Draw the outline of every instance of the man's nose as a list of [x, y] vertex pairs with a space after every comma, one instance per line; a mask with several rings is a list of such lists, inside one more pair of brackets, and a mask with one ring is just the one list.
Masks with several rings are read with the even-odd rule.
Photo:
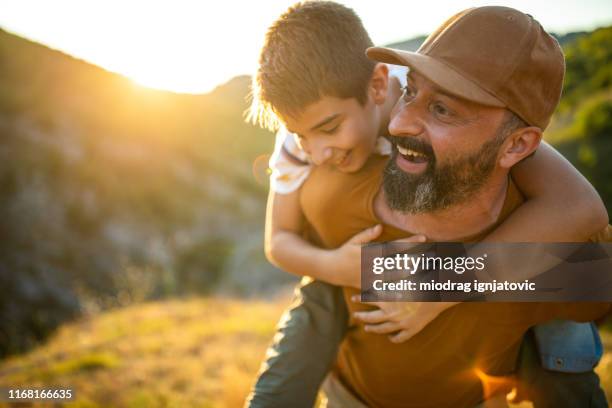
[[390, 135], [399, 137], [406, 136], [417, 136], [423, 134], [423, 124], [417, 109], [410, 105], [405, 105], [391, 114], [392, 116], [388, 128]]

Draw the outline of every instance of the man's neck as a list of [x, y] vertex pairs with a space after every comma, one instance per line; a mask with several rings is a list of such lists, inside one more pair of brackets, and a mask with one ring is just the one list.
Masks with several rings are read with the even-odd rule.
[[431, 241], [454, 241], [473, 236], [483, 232], [498, 220], [507, 194], [508, 184], [508, 173], [492, 176], [486, 184], [466, 201], [443, 210], [432, 212], [412, 214], [408, 214], [393, 210], [388, 207], [382, 187], [374, 199], [374, 210], [379, 219], [386, 224], [391, 225], [406, 231], [423, 234]]

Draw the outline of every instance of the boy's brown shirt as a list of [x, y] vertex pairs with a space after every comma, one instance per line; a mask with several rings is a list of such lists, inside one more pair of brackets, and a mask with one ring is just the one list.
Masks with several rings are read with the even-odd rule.
[[[447, 310], [412, 338], [401, 344], [392, 344], [386, 336], [367, 332], [350, 317], [348, 333], [339, 350], [336, 373], [347, 388], [368, 405], [374, 407], [445, 407], [474, 406], [495, 388], [495, 377], [513, 373], [523, 335], [530, 326], [555, 318], [582, 321], [596, 320], [610, 310], [610, 305], [599, 303], [463, 303]], [[338, 247], [355, 234], [380, 222], [374, 213], [373, 202], [382, 182], [382, 171], [389, 157], [374, 155], [359, 172], [348, 174], [340, 173], [330, 166], [319, 166], [314, 169], [301, 190], [300, 203], [311, 229], [310, 239], [327, 249]], [[480, 240], [506, 218], [524, 199], [514, 184], [510, 182], [506, 199], [497, 223], [469, 241]], [[409, 232], [385, 224], [378, 241], [390, 241], [410, 236]], [[351, 296], [359, 293], [356, 289], [344, 288], [344, 295], [350, 314], [359, 310], [369, 310], [373, 307], [349, 301]], [[609, 238], [610, 230], [606, 230], [597, 240]]]

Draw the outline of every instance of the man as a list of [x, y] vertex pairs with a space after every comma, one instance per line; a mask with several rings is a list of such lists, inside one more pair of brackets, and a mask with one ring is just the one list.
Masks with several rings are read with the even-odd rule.
[[[564, 69], [563, 55], [557, 43], [531, 17], [511, 9], [496, 6], [467, 10], [451, 18], [432, 34], [416, 54], [379, 48], [370, 49], [368, 55], [377, 61], [410, 66], [409, 82], [404, 95], [394, 110], [389, 128], [394, 146], [392, 160], [374, 159], [355, 175], [341, 174], [326, 165], [315, 169], [303, 187], [301, 200], [305, 214], [324, 247], [335, 247], [365, 225], [381, 221], [386, 227], [381, 240], [392, 240], [406, 235], [406, 231], [422, 233], [436, 241], [475, 241], [509, 214], [520, 202], [520, 197], [508, 176], [509, 169], [535, 151], [559, 99]], [[441, 312], [425, 329], [403, 344], [389, 345], [386, 338], [368, 333], [352, 319], [347, 337], [341, 348], [335, 373], [345, 392], [370, 406], [472, 406], [506, 389], [493, 387], [492, 378], [513, 373], [522, 337], [530, 326], [556, 318], [587, 321], [600, 317], [610, 309], [608, 304], [463, 304]], [[575, 401], [561, 401], [565, 406], [603, 400], [600, 390]], [[349, 302], [355, 290], [344, 289], [350, 312], [363, 314], [369, 307]], [[377, 323], [391, 331], [403, 328], [396, 320], [384, 321], [384, 313], [379, 313]], [[361, 198], [367, 202], [365, 208], [351, 208], [349, 204]], [[381, 191], [379, 174], [385, 167]]]

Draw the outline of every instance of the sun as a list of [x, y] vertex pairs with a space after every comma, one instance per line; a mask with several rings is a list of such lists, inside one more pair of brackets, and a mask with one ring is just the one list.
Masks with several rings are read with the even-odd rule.
[[129, 67], [125, 67], [121, 69], [122, 73], [138, 85], [159, 90], [169, 90], [173, 92], [182, 93], [198, 94], [209, 92], [220, 81], [224, 79], [222, 73], [206, 72], [188, 64], [181, 66], [174, 64], [149, 64], [140, 61]]

